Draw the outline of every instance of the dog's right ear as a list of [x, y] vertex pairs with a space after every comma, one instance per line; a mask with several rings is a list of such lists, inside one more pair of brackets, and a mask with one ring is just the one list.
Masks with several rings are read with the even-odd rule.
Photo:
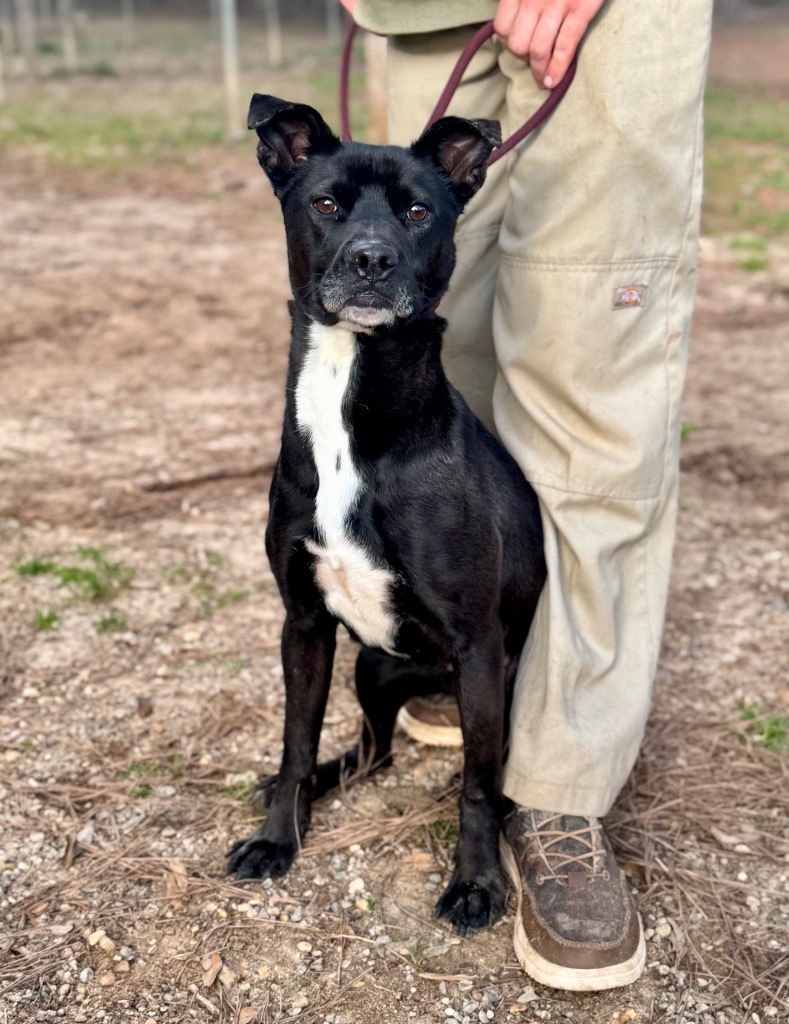
[[295, 167], [317, 153], [331, 152], [341, 144], [318, 112], [308, 105], [288, 102], [272, 96], [255, 93], [251, 100], [248, 117], [248, 128], [256, 130], [259, 137], [258, 160], [270, 180], [277, 194], [284, 187]]

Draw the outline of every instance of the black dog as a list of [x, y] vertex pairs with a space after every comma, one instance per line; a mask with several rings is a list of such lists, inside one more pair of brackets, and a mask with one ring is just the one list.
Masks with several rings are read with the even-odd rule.
[[[461, 712], [465, 758], [456, 869], [436, 909], [461, 931], [493, 923], [504, 911], [505, 885], [498, 858], [503, 750], [514, 673], [545, 577], [541, 522], [536, 498], [517, 465], [470, 411], [441, 369], [440, 350], [445, 322], [434, 313], [454, 266], [453, 230], [464, 205], [484, 182], [487, 157], [501, 138], [496, 122], [443, 118], [408, 149], [340, 142], [313, 108], [255, 94], [248, 123], [259, 134], [258, 158], [282, 204], [292, 287], [292, 337], [281, 453], [271, 488], [266, 548], [287, 611], [281, 642], [287, 699], [281, 773], [260, 786], [272, 795], [265, 824], [231, 849], [228, 870], [243, 878], [286, 873], [309, 826], [311, 800], [337, 785], [344, 774], [367, 774], [391, 763], [391, 738], [398, 708], [413, 695], [455, 691]], [[361, 743], [342, 757], [316, 767], [316, 754], [330, 682], [338, 621], [362, 643], [356, 670], [357, 692], [366, 717]]]

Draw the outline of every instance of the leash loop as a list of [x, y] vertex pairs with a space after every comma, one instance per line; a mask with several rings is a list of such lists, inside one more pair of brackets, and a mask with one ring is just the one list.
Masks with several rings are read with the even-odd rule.
[[[508, 153], [546, 120], [562, 100], [574, 79], [577, 67], [577, 56], [574, 56], [564, 76], [533, 115], [514, 133], [493, 151], [487, 162], [488, 167]], [[428, 128], [444, 115], [461, 81], [463, 75], [473, 57], [483, 44], [494, 35], [493, 21], [489, 21], [480, 27], [467, 42], [457, 61], [432, 114], [426, 126]], [[348, 26], [343, 48], [340, 73], [340, 112], [342, 140], [351, 141], [349, 110], [349, 74], [352, 47], [357, 28], [356, 23], [351, 19]]]

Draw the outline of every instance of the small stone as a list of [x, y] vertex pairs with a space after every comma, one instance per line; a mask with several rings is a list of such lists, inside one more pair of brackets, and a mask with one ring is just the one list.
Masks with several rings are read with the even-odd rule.
[[105, 934], [98, 941], [99, 948], [109, 953], [113, 953], [116, 948], [116, 944], [110, 937]]
[[[81, 1013], [77, 1013], [73, 1019], [76, 1024], [87, 1024], [88, 1019], [85, 1015]], [[145, 1023], [148, 1024], [148, 1022]]]
[[489, 987], [484, 990], [483, 997], [483, 1001], [491, 1005], [500, 1001], [501, 997], [500, 991], [495, 987]]
[[439, 991], [442, 996], [447, 995], [447, 986], [445, 981], [441, 981], [439, 984]]
[[87, 940], [89, 945], [95, 947], [99, 942], [102, 938], [106, 936], [106, 933], [104, 929], [97, 929], [97, 930], [89, 934]]
[[533, 988], [529, 986], [523, 992], [516, 1000], [518, 1004], [526, 1004], [535, 1001], [539, 998]]
[[99, 984], [105, 987], [113, 985], [115, 982], [115, 976], [110, 973], [104, 973], [99, 978]]
[[312, 950], [312, 944], [306, 941], [301, 941], [297, 943], [297, 948], [300, 952], [305, 953], [310, 953]]
[[370, 910], [369, 902], [363, 898], [359, 897], [361, 898], [356, 899], [354, 904], [357, 910], [366, 911]]
[[632, 1008], [628, 1008], [621, 1013], [620, 1012], [618, 1019], [620, 1024], [628, 1024], [636, 1018], [636, 1011]]
[[671, 926], [666, 922], [658, 924], [655, 930], [656, 935], [661, 938], [666, 938], [670, 936], [672, 931]]
[[29, 837], [30, 841], [34, 843], [42, 843], [45, 838], [45, 833], [37, 831], [30, 834]]
[[744, 871], [739, 871], [736, 877], [737, 881], [744, 882], [748, 881], [748, 874]]
[[301, 996], [291, 1002], [292, 1008], [297, 1009], [303, 1009], [309, 1006], [309, 1000], [307, 996]]
[[94, 974], [93, 970], [90, 968], [85, 968], [80, 972], [79, 976], [79, 980], [81, 983], [86, 985], [90, 983], [93, 978]]
[[122, 974], [129, 973], [130, 969], [130, 966], [128, 962], [122, 959], [114, 968], [116, 974]]
[[132, 961], [135, 955], [134, 951], [131, 947], [125, 946], [121, 946], [119, 950], [119, 954], [124, 960], [128, 961]]
[[364, 880], [360, 878], [356, 878], [349, 883], [348, 890], [351, 893], [361, 893], [365, 891], [366, 887]]

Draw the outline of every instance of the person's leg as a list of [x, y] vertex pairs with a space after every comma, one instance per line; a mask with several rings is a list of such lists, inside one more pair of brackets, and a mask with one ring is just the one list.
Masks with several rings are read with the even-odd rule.
[[[606, 4], [580, 49], [577, 79], [547, 125], [521, 151], [514, 166], [500, 240], [501, 259], [494, 312], [494, 338], [499, 367], [493, 409], [499, 435], [540, 495], [549, 576], [520, 664], [514, 699], [504, 791], [517, 805], [506, 826], [505, 865], [520, 895], [514, 947], [523, 967], [539, 981], [559, 988], [598, 989], [630, 983], [643, 971], [644, 943], [628, 887], [596, 817], [606, 814], [635, 762], [647, 717], [665, 607], [676, 513], [681, 399], [695, 283], [701, 186], [702, 102], [712, 0], [657, 6], [646, 0]], [[510, 79], [508, 107], [512, 121], [528, 113], [542, 98], [527, 68], [506, 53], [501, 64]]]
[[[492, 400], [496, 369], [492, 330], [493, 305], [498, 269], [498, 237], [507, 195], [507, 158], [493, 166], [481, 191], [473, 198], [460, 220], [456, 234], [458, 260], [447, 295], [443, 298], [438, 312], [449, 320], [441, 357], [448, 375], [475, 413], [493, 430]], [[398, 36], [389, 39], [388, 60], [388, 92], [389, 142], [407, 146], [422, 133], [461, 51], [476, 26], [433, 33]], [[505, 98], [507, 81], [498, 68], [499, 46], [490, 40], [471, 63], [447, 113], [474, 118], [488, 118], [502, 121], [502, 132], [507, 133]]]
[[[577, 79], [551, 120], [521, 152], [510, 176], [510, 194], [501, 234], [501, 258], [493, 334], [500, 368], [494, 403], [499, 434], [541, 496], [549, 577], [522, 661], [512, 715], [511, 751], [506, 772], [505, 793], [522, 805], [597, 816], [607, 812], [635, 762], [647, 714], [665, 606], [676, 511], [681, 398], [694, 293], [701, 188], [702, 100], [709, 36], [710, 0], [693, 0], [659, 8], [647, 0], [606, 4], [580, 49]], [[505, 53], [511, 119], [532, 109], [540, 97], [527, 68]]]

